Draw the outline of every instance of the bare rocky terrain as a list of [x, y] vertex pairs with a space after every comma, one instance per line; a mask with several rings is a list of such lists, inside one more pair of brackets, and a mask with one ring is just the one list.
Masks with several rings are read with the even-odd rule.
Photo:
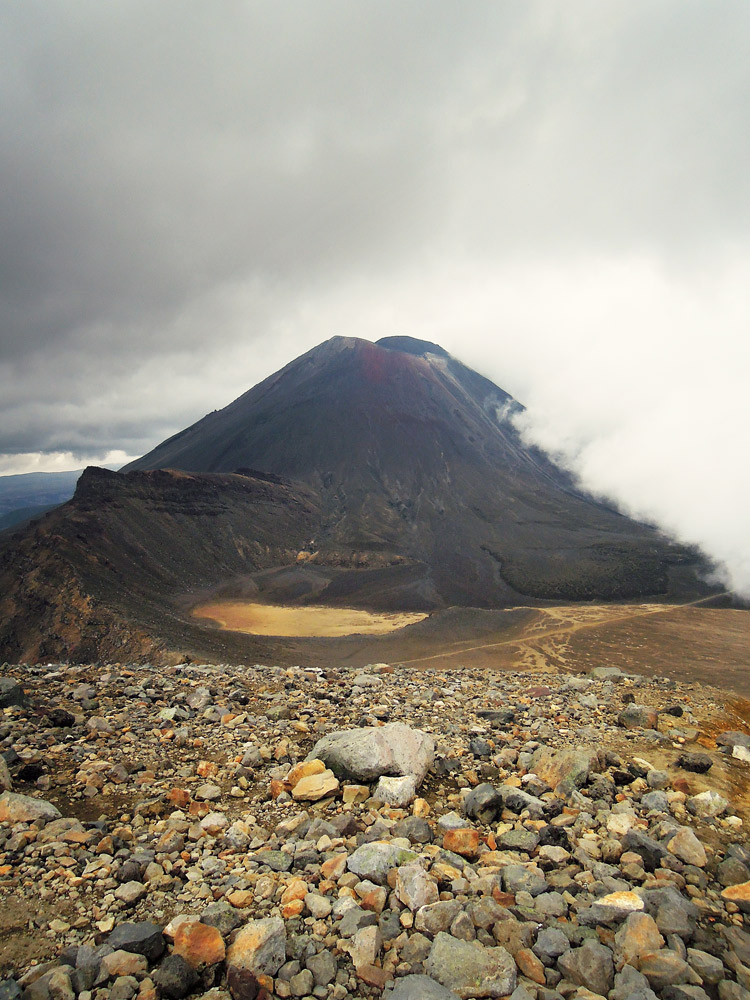
[[2, 1000], [150, 1000], [196, 996], [235, 1000], [385, 996], [398, 1000], [513, 996], [514, 1000], [655, 1000], [743, 1000], [750, 995], [750, 866], [748, 778], [750, 774], [750, 704], [709, 686], [598, 666], [584, 673], [476, 669], [456, 664], [310, 668], [190, 663], [170, 665], [3, 665], [0, 783], [11, 788], [0, 796], [1, 976]]

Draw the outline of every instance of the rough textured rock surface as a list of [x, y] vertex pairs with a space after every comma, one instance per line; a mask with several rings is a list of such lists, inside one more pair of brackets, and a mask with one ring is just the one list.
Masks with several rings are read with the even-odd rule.
[[[393, 993], [398, 998], [502, 995], [521, 1000], [743, 1000], [750, 980], [750, 854], [746, 764], [711, 734], [739, 731], [735, 704], [724, 710], [720, 693], [694, 685], [600, 672], [582, 676], [522, 673], [488, 676], [476, 670], [372, 664], [364, 670], [181, 663], [173, 667], [126, 664], [20, 666], [5, 669], [27, 690], [27, 702], [2, 709], [0, 754], [32, 817], [0, 822], [0, 888], [5, 909], [0, 949], [0, 1000], [198, 1000], [344, 1000]], [[382, 801], [378, 781], [341, 778], [323, 799], [295, 800], [300, 782], [325, 774], [325, 762], [305, 759], [326, 732], [385, 729], [390, 720], [430, 735], [435, 757], [415, 797], [403, 805]], [[659, 730], [624, 730], [616, 718], [630, 698], [659, 709]], [[711, 768], [685, 771], [678, 760], [690, 752], [709, 755]], [[564, 769], [540, 775], [539, 760]], [[695, 797], [710, 808], [691, 812]]]
[[412, 729], [401, 723], [392, 723], [376, 729], [369, 728], [337, 732], [322, 738], [314, 747], [309, 757], [323, 760], [335, 774], [360, 781], [372, 781], [383, 775], [413, 776], [417, 785], [421, 784], [434, 759], [434, 739], [422, 731]]

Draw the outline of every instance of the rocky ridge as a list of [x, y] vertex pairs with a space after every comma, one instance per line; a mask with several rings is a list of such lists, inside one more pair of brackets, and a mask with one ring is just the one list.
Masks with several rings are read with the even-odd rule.
[[173, 667], [122, 665], [4, 666], [0, 674], [0, 880], [5, 928], [0, 943], [0, 1000], [152, 1000], [201, 995], [205, 1000], [375, 996], [404, 1000], [513, 996], [514, 1000], [627, 1000], [743, 1000], [750, 995], [750, 848], [745, 835], [750, 736], [716, 690], [597, 668], [586, 676], [402, 668], [379, 663], [364, 669], [308, 670], [184, 663]]

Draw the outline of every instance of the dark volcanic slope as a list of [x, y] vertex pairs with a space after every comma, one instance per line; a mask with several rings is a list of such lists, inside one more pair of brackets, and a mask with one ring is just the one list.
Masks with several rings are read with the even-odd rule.
[[539, 453], [525, 447], [508, 417], [520, 407], [509, 395], [432, 344], [398, 336], [375, 343], [338, 336], [307, 353], [233, 402], [168, 440], [124, 471], [171, 467], [198, 472], [232, 471], [244, 465], [307, 483], [320, 492], [323, 518], [314, 542], [321, 553], [362, 551], [397, 554], [426, 565], [420, 592], [426, 606], [448, 602], [497, 607], [521, 594], [543, 598], [615, 598], [667, 591], [671, 566], [688, 557], [653, 531], [578, 493], [564, 474]]
[[161, 648], [195, 648], [200, 628], [191, 626], [176, 597], [264, 568], [292, 561], [319, 517], [315, 497], [308, 491], [250, 476], [228, 475], [195, 476], [170, 472], [123, 475], [92, 467], [83, 472], [74, 498], [10, 541], [0, 553], [0, 659], [118, 659], [151, 656]]
[[576, 491], [564, 473], [522, 443], [508, 416], [519, 406], [507, 394], [433, 345], [405, 338], [389, 338], [377, 345], [355, 339], [335, 338], [303, 356], [232, 403], [170, 439], [120, 474], [89, 468], [81, 478], [73, 500], [0, 543], [0, 659], [133, 659], [187, 652], [204, 658], [268, 662], [278, 647], [281, 660], [296, 662], [294, 640], [281, 647], [249, 637], [220, 632], [189, 617], [189, 602], [204, 594], [388, 609], [499, 608], [546, 599], [624, 598], [660, 594], [696, 594], [695, 555], [670, 544], [652, 529], [621, 516]]

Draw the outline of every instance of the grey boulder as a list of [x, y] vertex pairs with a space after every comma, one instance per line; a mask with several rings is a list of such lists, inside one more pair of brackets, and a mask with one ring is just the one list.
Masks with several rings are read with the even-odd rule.
[[475, 943], [457, 939], [444, 932], [440, 932], [436, 936], [425, 964], [426, 972], [463, 1000], [474, 998], [502, 997], [512, 993], [515, 988], [517, 974], [515, 961], [504, 947], [483, 947]]
[[384, 993], [384, 1000], [456, 1000], [457, 994], [448, 989], [429, 976], [415, 974], [406, 976], [398, 980], [393, 989]]
[[384, 775], [393, 776], [413, 775], [417, 787], [421, 784], [434, 760], [435, 746], [433, 738], [420, 730], [412, 728], [402, 723], [393, 723], [380, 727], [367, 727], [336, 732], [323, 737], [316, 744], [306, 760], [320, 759], [339, 777], [345, 777], [364, 782], [371, 782]]
[[20, 707], [26, 704], [26, 696], [20, 684], [9, 677], [0, 677], [0, 708], [3, 708], [16, 706]]

